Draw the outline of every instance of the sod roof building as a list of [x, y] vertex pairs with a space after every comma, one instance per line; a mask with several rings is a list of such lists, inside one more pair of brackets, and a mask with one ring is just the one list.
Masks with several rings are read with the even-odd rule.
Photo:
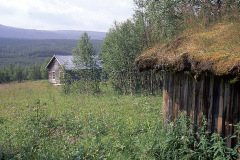
[[[200, 125], [200, 121], [205, 117], [208, 123], [208, 129], [213, 132], [217, 132], [225, 136], [232, 135], [236, 128], [234, 125], [240, 121], [240, 85], [239, 81], [240, 71], [240, 25], [233, 23], [229, 24], [220, 24], [203, 29], [201, 28], [198, 32], [187, 31], [181, 36], [163, 45], [156, 45], [152, 48], [146, 51], [136, 59], [136, 64], [140, 71], [151, 69], [157, 71], [163, 71], [164, 78], [163, 93], [163, 116], [164, 120], [175, 121], [179, 115], [179, 111], [181, 111], [190, 117], [193, 123]], [[234, 145], [234, 140], [228, 140], [226, 144], [230, 147]]]

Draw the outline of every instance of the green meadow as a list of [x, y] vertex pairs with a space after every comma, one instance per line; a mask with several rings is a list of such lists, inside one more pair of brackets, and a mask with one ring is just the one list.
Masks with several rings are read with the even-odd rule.
[[126, 95], [118, 95], [113, 92], [109, 86], [105, 86], [100, 94], [96, 95], [76, 94], [72, 94], [64, 95], [61, 86], [53, 86], [46, 81], [36, 81], [34, 82], [16, 83], [0, 85], [0, 159], [82, 159], [127, 159], [132, 158], [141, 159], [149, 157], [153, 158], [154, 156], [150, 151], [158, 139], [157, 133], [161, 131], [162, 121], [162, 112], [161, 108], [162, 100], [161, 96], [141, 95], [132, 96]]
[[[170, 123], [167, 128], [163, 128], [162, 115], [162, 97], [161, 93], [155, 95], [143, 94], [138, 94], [133, 96], [116, 94], [110, 86], [101, 86], [101, 93], [93, 95], [73, 93], [65, 94], [61, 86], [53, 86], [47, 81], [28, 81], [30, 82], [5, 84], [0, 85], [0, 159], [23, 159], [27, 160], [32, 159], [72, 159], [76, 160], [87, 159], [120, 159], [124, 160], [129, 159], [192, 159], [235, 159], [239, 158], [237, 147], [230, 149], [225, 146], [225, 139], [217, 134], [211, 134], [205, 130], [204, 123], [196, 132], [192, 133], [193, 126], [185, 116], [181, 116], [179, 120], [174, 123]], [[234, 134], [234, 138], [238, 137], [238, 134]]]

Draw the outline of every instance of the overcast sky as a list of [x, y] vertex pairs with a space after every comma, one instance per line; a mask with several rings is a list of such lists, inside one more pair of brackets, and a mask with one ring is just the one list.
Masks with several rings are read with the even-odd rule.
[[0, 0], [0, 24], [14, 27], [31, 29], [50, 30], [73, 30], [96, 31], [100, 31], [107, 32], [109, 28], [113, 25], [114, 20], [118, 21], [118, 22], [126, 20], [132, 16], [134, 7], [133, 0]]

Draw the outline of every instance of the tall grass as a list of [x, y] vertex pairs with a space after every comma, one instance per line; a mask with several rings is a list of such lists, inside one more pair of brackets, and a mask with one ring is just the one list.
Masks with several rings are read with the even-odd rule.
[[224, 157], [227, 159], [233, 159], [237, 157], [236, 148], [230, 149], [224, 147], [224, 139], [215, 134], [211, 136], [204, 128], [200, 129], [195, 135], [191, 131], [191, 125], [188, 125], [188, 121], [184, 116], [173, 125], [170, 124], [167, 129], [162, 128], [162, 96], [142, 95], [129, 96], [127, 95], [118, 95], [113, 92], [110, 87], [101, 88], [103, 92], [97, 95], [92, 95], [71, 93], [66, 95], [61, 92], [61, 87], [55, 87], [44, 81], [37, 81], [24, 83], [1, 85], [0, 94], [0, 159], [104, 159], [219, 159]]

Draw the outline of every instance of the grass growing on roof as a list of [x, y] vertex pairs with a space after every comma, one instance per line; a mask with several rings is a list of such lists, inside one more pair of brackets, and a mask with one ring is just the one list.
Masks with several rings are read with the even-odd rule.
[[210, 72], [216, 75], [222, 76], [230, 74], [234, 75], [239, 74], [240, 60], [240, 24], [235, 22], [230, 23], [228, 22], [222, 22], [224, 23], [214, 24], [208, 27], [200, 27], [187, 30], [180, 36], [172, 40], [165, 44], [160, 45], [156, 45], [152, 48], [148, 50], [136, 60], [139, 69], [142, 70], [153, 68], [151, 69], [163, 69], [177, 71], [190, 70], [196, 74], [200, 74], [205, 71]]

